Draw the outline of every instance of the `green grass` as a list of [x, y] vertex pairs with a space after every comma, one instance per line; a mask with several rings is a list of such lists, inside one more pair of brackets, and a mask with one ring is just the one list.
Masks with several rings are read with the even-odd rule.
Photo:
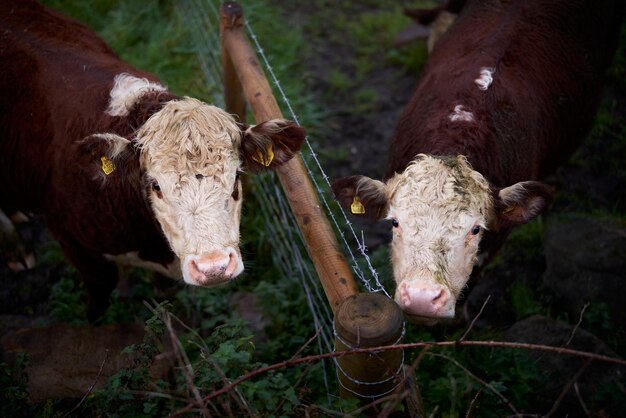
[[28, 376], [26, 370], [28, 363], [28, 359], [26, 353], [19, 353], [13, 365], [10, 366], [5, 363], [0, 363], [0, 416], [28, 416], [29, 412], [29, 408], [27, 403], [29, 394], [28, 391]]
[[330, 4], [325, 0], [316, 0], [317, 7], [330, 8], [328, 13], [318, 13], [308, 16], [308, 23], [304, 26], [311, 39], [320, 36], [329, 38], [339, 48], [333, 53], [349, 56], [351, 59], [337, 60], [336, 66], [329, 70], [328, 81], [332, 88], [324, 99], [329, 102], [341, 102], [344, 110], [353, 114], [372, 113], [378, 100], [379, 93], [367, 87], [367, 81], [374, 72], [383, 68], [395, 68], [417, 75], [425, 62], [427, 55], [425, 42], [416, 42], [400, 48], [393, 45], [397, 35], [410, 24], [411, 20], [402, 13], [402, 7], [428, 7], [436, 3], [429, 1], [415, 1], [402, 4], [390, 3], [381, 8], [378, 2], [334, 2]]

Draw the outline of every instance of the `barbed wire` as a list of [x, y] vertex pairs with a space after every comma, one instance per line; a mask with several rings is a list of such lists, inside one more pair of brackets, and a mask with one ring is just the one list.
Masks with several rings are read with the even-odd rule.
[[[336, 229], [342, 239], [352, 261], [352, 267], [356, 275], [369, 292], [382, 292], [389, 297], [389, 295], [384, 287], [380, 282], [378, 273], [372, 264], [363, 238], [360, 240], [344, 210], [340, 205], [336, 206], [343, 217], [345, 225], [350, 231], [360, 253], [366, 262], [375, 283], [375, 287], [371, 285], [370, 281], [366, 279], [365, 275], [359, 266], [356, 258], [333, 212], [326, 198], [326, 194], [318, 182], [317, 177], [313, 172], [306, 159], [302, 159], [308, 174], [324, 206]], [[290, 102], [267, 57], [257, 37], [247, 19], [246, 18], [245, 24], [246, 29], [273, 82], [288, 110], [293, 121], [300, 125], [299, 119], [292, 107]], [[325, 171], [310, 141], [308, 135], [305, 140], [309, 153], [308, 155], [312, 158], [322, 178], [326, 182], [327, 190], [331, 190], [330, 178]]]

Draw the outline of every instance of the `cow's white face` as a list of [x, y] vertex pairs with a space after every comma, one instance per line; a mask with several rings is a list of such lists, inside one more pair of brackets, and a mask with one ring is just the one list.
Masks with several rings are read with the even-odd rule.
[[232, 117], [220, 109], [190, 98], [178, 101], [169, 102], [146, 122], [138, 132], [136, 141], [140, 149], [140, 164], [144, 174], [145, 187], [155, 215], [174, 252], [180, 259], [184, 279], [187, 283], [206, 286], [220, 283], [238, 275], [244, 270], [238, 245], [240, 216], [242, 202], [241, 187], [238, 174], [243, 167], [239, 151], [242, 133]]
[[397, 284], [395, 299], [408, 315], [430, 318], [446, 318], [454, 316], [456, 300], [467, 282], [476, 260], [482, 232], [488, 225], [488, 218], [492, 211], [492, 200], [488, 183], [480, 173], [472, 170], [464, 158], [447, 158], [443, 159], [424, 156], [412, 164], [402, 173], [396, 175], [388, 181], [386, 189], [388, 206], [387, 218], [392, 221], [393, 235], [391, 251], [394, 276]]
[[547, 186], [535, 181], [522, 182], [500, 190], [493, 188], [481, 174], [471, 168], [465, 157], [436, 157], [420, 154], [403, 172], [395, 175], [385, 183], [362, 176], [352, 176], [333, 182], [333, 189], [341, 204], [347, 208], [362, 206], [359, 212], [373, 219], [387, 219], [391, 221], [393, 232], [391, 255], [396, 288], [395, 299], [410, 319], [432, 324], [439, 319], [454, 317], [456, 301], [465, 286], [478, 259], [479, 243], [486, 230], [508, 227], [528, 221], [538, 215], [549, 203], [551, 192]]
[[[155, 111], [130, 140], [112, 133], [100, 133], [92, 135], [81, 142], [89, 156], [102, 149], [104, 156], [96, 155], [98, 163], [116, 165], [127, 165], [142, 173], [144, 190], [157, 220], [174, 253], [178, 256], [185, 282], [195, 285], [212, 286], [234, 278], [244, 270], [238, 245], [242, 194], [239, 171], [245, 169], [252, 172], [274, 169], [290, 160], [300, 148], [305, 138], [304, 130], [294, 123], [281, 119], [273, 119], [254, 126], [243, 128], [237, 124], [232, 116], [218, 108], [190, 98], [160, 102], [158, 97], [167, 90], [159, 84], [123, 72], [115, 77], [106, 114], [114, 118], [125, 118], [146, 106], [157, 106]], [[120, 171], [105, 170], [104, 166], [94, 171], [103, 184], [113, 181], [126, 181]]]

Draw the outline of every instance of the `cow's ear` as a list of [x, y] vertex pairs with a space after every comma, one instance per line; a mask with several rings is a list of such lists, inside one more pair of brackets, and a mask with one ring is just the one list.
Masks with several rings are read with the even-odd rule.
[[303, 128], [293, 122], [282, 119], [273, 119], [244, 129], [241, 147], [241, 153], [243, 157], [245, 167], [249, 170], [254, 172], [274, 169], [288, 161], [300, 150], [305, 138], [305, 132]]
[[494, 205], [496, 213], [500, 226], [511, 227], [529, 222], [543, 212], [553, 200], [554, 194], [553, 188], [539, 181], [524, 181], [496, 191], [494, 198]]
[[388, 203], [385, 192], [385, 184], [380, 181], [374, 180], [368, 177], [359, 175], [341, 178], [333, 181], [332, 186], [333, 191], [340, 204], [353, 215], [362, 216], [374, 221], [377, 221], [385, 217], [388, 211]]
[[90, 178], [101, 180], [103, 184], [111, 177], [128, 177], [139, 171], [138, 151], [133, 143], [124, 137], [111, 133], [100, 133], [88, 136], [81, 140], [78, 145], [81, 162], [88, 170]]

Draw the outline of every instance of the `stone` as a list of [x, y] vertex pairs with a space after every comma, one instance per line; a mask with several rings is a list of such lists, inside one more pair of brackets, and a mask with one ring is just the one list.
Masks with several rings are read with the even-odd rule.
[[621, 324], [626, 322], [626, 311], [623, 307], [626, 297], [626, 227], [615, 221], [595, 218], [587, 215], [573, 214], [560, 217], [552, 221], [547, 227], [545, 241], [545, 249], [547, 269], [543, 277], [544, 286], [553, 293], [559, 306], [570, 315], [570, 320], [576, 320], [585, 304], [591, 302], [607, 304], [614, 324]]
[[[62, 399], [81, 398], [87, 394], [92, 386], [96, 389], [102, 388], [108, 379], [122, 369], [129, 366], [132, 360], [130, 355], [121, 353], [126, 346], [143, 342], [144, 330], [142, 324], [119, 324], [96, 327], [87, 325], [81, 326], [71, 326], [64, 324], [54, 324], [40, 327], [26, 328], [10, 332], [0, 338], [0, 346], [3, 362], [12, 363], [20, 351], [28, 353], [28, 364], [26, 371], [28, 376], [29, 402], [36, 403], [51, 399]], [[151, 370], [152, 375], [162, 377], [166, 375], [167, 365], [165, 361], [156, 363]]]
[[[545, 384], [538, 390], [535, 399], [528, 400], [533, 409], [528, 411], [542, 416], [550, 412], [567, 385], [571, 384], [552, 416], [584, 417], [589, 416], [619, 416], [626, 408], [626, 395], [623, 391], [626, 377], [626, 367], [596, 360], [590, 362], [585, 358], [564, 354], [530, 350], [530, 354], [535, 360], [544, 377]], [[506, 331], [504, 340], [508, 341], [562, 347], [613, 357], [619, 357], [602, 341], [586, 330], [578, 328], [572, 337], [574, 326], [543, 316], [535, 315], [516, 323]], [[585, 409], [598, 413], [598, 415], [585, 413]], [[605, 394], [603, 398], [597, 396], [601, 390]]]

